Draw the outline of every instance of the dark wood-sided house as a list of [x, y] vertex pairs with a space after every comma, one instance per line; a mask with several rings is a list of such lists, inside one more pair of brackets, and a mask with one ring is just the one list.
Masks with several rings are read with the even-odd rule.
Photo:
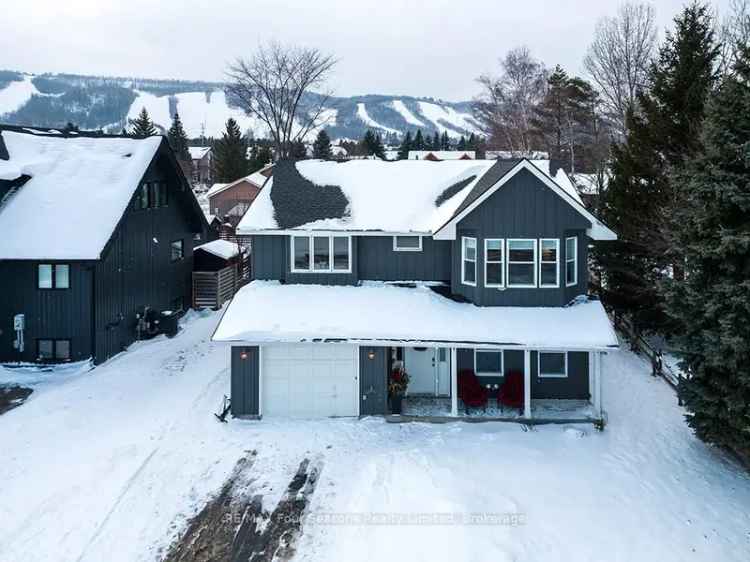
[[209, 225], [165, 137], [135, 138], [0, 126], [0, 345], [0, 362], [56, 362], [92, 359], [98, 364], [126, 348], [136, 338], [136, 316], [146, 307], [157, 310], [176, 310], [191, 305], [192, 248], [206, 241]]

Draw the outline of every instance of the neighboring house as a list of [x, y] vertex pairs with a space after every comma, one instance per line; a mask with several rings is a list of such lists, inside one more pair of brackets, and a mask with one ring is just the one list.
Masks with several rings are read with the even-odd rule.
[[584, 202], [589, 209], [595, 209], [598, 207], [601, 193], [606, 187], [609, 181], [609, 173], [605, 171], [598, 173], [588, 173], [590, 174], [578, 173], [573, 175], [573, 179]]
[[475, 160], [476, 156], [475, 151], [458, 150], [450, 151], [426, 150], [410, 150], [408, 156], [408, 160], [423, 160], [434, 161], [457, 160]]
[[210, 185], [212, 182], [212, 152], [211, 147], [187, 147], [191, 157], [192, 169], [192, 179], [194, 184]]
[[549, 153], [545, 151], [519, 151], [497, 150], [485, 150], [485, 158], [494, 160], [499, 159], [527, 158], [531, 160], [549, 160]]
[[[618, 342], [602, 304], [587, 298], [589, 240], [614, 240], [616, 235], [586, 210], [571, 183], [560, 184], [527, 159], [506, 161], [351, 161], [343, 163], [311, 161], [277, 163], [274, 175], [240, 222], [239, 232], [252, 237], [251, 282], [237, 293], [214, 334], [215, 341], [231, 342], [232, 409], [237, 416], [351, 416], [390, 413], [387, 394], [389, 372], [403, 367], [410, 376], [405, 413], [450, 417], [466, 414], [467, 383], [473, 380], [477, 397], [489, 402], [489, 416], [602, 420], [600, 356]], [[521, 412], [496, 409], [496, 397], [512, 380], [521, 381]]]
[[217, 217], [235, 227], [253, 202], [273, 171], [273, 165], [271, 164], [252, 174], [230, 183], [214, 183], [206, 194], [208, 205], [209, 214]]
[[0, 126], [0, 277], [3, 286], [0, 301], [0, 362], [45, 362], [76, 361], [91, 358], [98, 363], [118, 353], [135, 339], [136, 316], [145, 306], [158, 310], [174, 310], [189, 306], [191, 297], [192, 248], [205, 241], [208, 225], [165, 137], [135, 138]]

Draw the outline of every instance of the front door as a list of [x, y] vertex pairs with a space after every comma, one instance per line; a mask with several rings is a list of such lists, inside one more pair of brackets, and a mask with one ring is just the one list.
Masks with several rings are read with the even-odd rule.
[[447, 349], [441, 349], [418, 347], [416, 348], [404, 348], [404, 367], [410, 378], [407, 392], [412, 395], [419, 394], [437, 396], [448, 396], [450, 392], [450, 378], [449, 355]]

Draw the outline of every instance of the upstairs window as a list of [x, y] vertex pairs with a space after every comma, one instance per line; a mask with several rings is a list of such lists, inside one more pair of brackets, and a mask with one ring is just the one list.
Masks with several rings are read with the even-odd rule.
[[485, 287], [503, 287], [504, 283], [504, 241], [501, 239], [485, 239]]
[[68, 264], [38, 264], [38, 289], [70, 289], [70, 273]]
[[167, 206], [168, 202], [168, 184], [161, 182], [145, 182], [139, 186], [136, 194], [135, 203], [135, 208], [140, 209], [155, 208]]
[[541, 239], [539, 243], [540, 251], [539, 278], [539, 287], [559, 287], [559, 239]]
[[314, 236], [291, 236], [291, 271], [295, 273], [351, 273], [351, 236], [338, 236], [316, 235]]
[[536, 287], [537, 283], [536, 277], [537, 245], [536, 240], [532, 239], [516, 239], [507, 241], [507, 286], [515, 288], [531, 288]]
[[577, 284], [577, 237], [567, 237], [565, 243], [565, 249], [566, 253], [565, 257], [566, 263], [566, 286], [572, 286]]
[[462, 237], [462, 283], [471, 286], [476, 286], [476, 271], [477, 245], [476, 238], [470, 237]]
[[417, 252], [422, 251], [422, 236], [393, 236], [393, 251], [415, 251]]
[[183, 240], [182, 239], [171, 242], [170, 247], [170, 258], [172, 262], [174, 262], [182, 260], [184, 256], [184, 251]]

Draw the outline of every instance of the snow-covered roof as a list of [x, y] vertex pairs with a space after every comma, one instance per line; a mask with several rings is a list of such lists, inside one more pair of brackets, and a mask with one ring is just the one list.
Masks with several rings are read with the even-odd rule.
[[[238, 226], [240, 231], [254, 231], [284, 228], [316, 230], [326, 229], [360, 231], [413, 232], [430, 232], [448, 220], [475, 183], [495, 162], [488, 161], [462, 160], [438, 162], [415, 160], [388, 162], [377, 160], [353, 160], [341, 163], [329, 161], [307, 160], [293, 164], [285, 162], [274, 169], [274, 182], [262, 190]], [[277, 199], [282, 195], [280, 189], [290, 190], [290, 205], [299, 206], [299, 224], [285, 224], [274, 207], [274, 194]], [[328, 209], [321, 209], [322, 216], [312, 215], [311, 205], [319, 205], [324, 193], [337, 191], [342, 201], [340, 216], [332, 216]], [[438, 199], [451, 187], [461, 187], [458, 191], [437, 204]], [[310, 202], [304, 200], [304, 189], [313, 189]]]
[[199, 160], [203, 158], [211, 149], [211, 147], [188, 147], [188, 149], [191, 159], [195, 160]]
[[202, 250], [221, 258], [227, 260], [237, 256], [240, 252], [240, 247], [238, 244], [227, 241], [227, 240], [218, 239], [195, 247], [194, 250]]
[[598, 349], [618, 346], [618, 341], [604, 308], [599, 301], [579, 302], [566, 307], [480, 307], [467, 303], [460, 303], [442, 296], [424, 285], [408, 288], [371, 281], [360, 286], [284, 285], [274, 281], [253, 281], [238, 291], [225, 313], [213, 337], [217, 341], [237, 341], [262, 343], [337, 340], [380, 342], [451, 343], [459, 347], [498, 346], [542, 347], [546, 349]]
[[538, 160], [549, 159], [549, 153], [545, 151], [519, 151], [497, 150], [487, 150], [485, 153], [485, 158], [490, 159], [506, 159], [527, 158], [533, 160]]
[[410, 150], [407, 157], [411, 160], [417, 159], [421, 160], [431, 155], [440, 160], [476, 159], [475, 151], [467, 150], [456, 150], [452, 151], [434, 150]]
[[233, 182], [227, 183], [217, 183], [213, 184], [206, 194], [206, 197], [211, 197], [243, 182], [247, 182], [259, 188], [262, 188], [268, 178], [263, 172], [267, 171], [270, 166], [267, 166], [249, 175], [238, 179]]
[[564, 191], [570, 195], [580, 203], [584, 204], [577, 189], [566, 172], [561, 168], [557, 169], [554, 176], [550, 172], [551, 161], [548, 159], [532, 159], [531, 162], [541, 170], [549, 177], [555, 180], [555, 181]]
[[609, 180], [608, 174], [605, 174], [600, 177], [598, 174], [590, 174], [578, 173], [574, 175], [573, 179], [579, 191], [584, 194], [589, 195], [598, 195], [601, 188], [601, 183], [607, 184]]
[[162, 137], [156, 136], [143, 139], [30, 134], [0, 129], [0, 134], [9, 154], [9, 160], [0, 160], [0, 180], [14, 180], [23, 175], [31, 176], [0, 208], [0, 259], [98, 259], [162, 141]]

